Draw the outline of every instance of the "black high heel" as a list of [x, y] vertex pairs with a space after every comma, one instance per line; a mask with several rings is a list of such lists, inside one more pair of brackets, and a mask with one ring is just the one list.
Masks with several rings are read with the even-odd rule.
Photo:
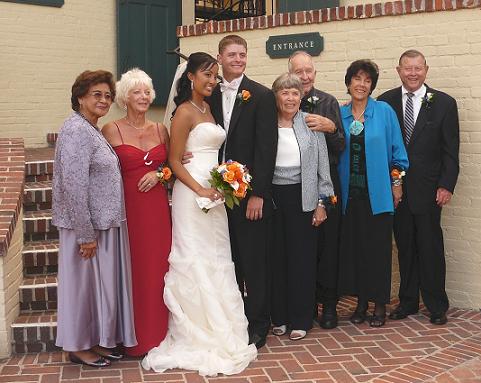
[[104, 357], [99, 357], [96, 361], [92, 362], [85, 361], [76, 355], [72, 353], [69, 353], [69, 360], [73, 363], [77, 364], [81, 364], [93, 367], [106, 367], [111, 365], [110, 361], [103, 358]]
[[99, 355], [99, 356], [107, 359], [112, 361], [116, 361], [120, 360], [125, 356], [119, 352], [116, 348], [110, 349], [105, 347], [99, 346], [97, 346], [92, 348], [92, 352], [94, 352]]
[[356, 309], [350, 318], [351, 323], [356, 324], [362, 324], [366, 319], [366, 312], [368, 308], [368, 302], [358, 301], [358, 305], [357, 305]]

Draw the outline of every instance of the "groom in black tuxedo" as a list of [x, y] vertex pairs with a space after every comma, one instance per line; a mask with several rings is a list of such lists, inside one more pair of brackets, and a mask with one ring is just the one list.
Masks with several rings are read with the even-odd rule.
[[246, 165], [252, 176], [252, 189], [238, 207], [228, 211], [228, 216], [232, 255], [236, 270], [236, 276], [239, 287], [244, 296], [245, 313], [249, 322], [249, 343], [255, 343], [258, 349], [265, 344], [267, 333], [270, 327], [270, 313], [269, 309], [270, 295], [270, 283], [268, 259], [268, 248], [271, 216], [273, 212], [273, 205], [271, 193], [271, 185], [275, 164], [277, 144], [277, 110], [273, 93], [262, 85], [247, 78], [244, 73], [247, 61], [247, 43], [241, 36], [230, 35], [223, 38], [219, 43], [219, 51], [217, 59], [222, 68], [223, 80], [215, 89], [209, 101], [212, 113], [217, 123], [223, 126], [227, 134], [226, 140], [219, 152], [219, 161], [234, 160]]
[[400, 305], [389, 315], [392, 320], [402, 319], [417, 312], [419, 307], [419, 289], [426, 307], [431, 313], [430, 322], [441, 326], [447, 322], [446, 312], [449, 306], [448, 298], [445, 289], [445, 276], [446, 270], [442, 230], [440, 224], [442, 207], [450, 201], [457, 181], [459, 169], [459, 126], [457, 105], [455, 100], [446, 94], [424, 84], [428, 69], [424, 55], [420, 51], [408, 50], [401, 55], [397, 70], [403, 86], [385, 92], [377, 99], [389, 103], [397, 113], [407, 151], [410, 164], [408, 172], [403, 184], [403, 198], [396, 210], [394, 220], [394, 232], [398, 253], [401, 281], [399, 292]]

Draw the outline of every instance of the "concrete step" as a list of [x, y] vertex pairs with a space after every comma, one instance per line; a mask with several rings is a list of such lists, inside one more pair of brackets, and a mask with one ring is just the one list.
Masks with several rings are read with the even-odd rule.
[[24, 274], [26, 276], [45, 275], [56, 274], [58, 269], [58, 249], [59, 247], [58, 240], [49, 240], [45, 241], [38, 241], [26, 243], [23, 250]]
[[23, 282], [19, 287], [20, 308], [22, 312], [29, 312], [49, 310], [57, 310], [57, 288], [58, 284], [56, 275], [45, 275], [43, 276], [29, 276], [25, 277]]
[[52, 180], [47, 181], [27, 182], [26, 181], [24, 189], [24, 198], [23, 203], [24, 211], [37, 211], [42, 210], [51, 209], [52, 205]]
[[55, 342], [57, 325], [57, 317], [55, 311], [41, 311], [43, 312], [29, 313], [21, 313], [19, 316], [11, 326], [13, 334], [13, 340], [12, 345], [14, 353], [30, 353], [46, 351], [57, 351], [60, 349], [55, 346]]
[[57, 239], [58, 237], [58, 232], [56, 227], [51, 224], [52, 218], [51, 213], [52, 215], [51, 209], [36, 211], [28, 211], [24, 212], [23, 224], [24, 230], [24, 242]]

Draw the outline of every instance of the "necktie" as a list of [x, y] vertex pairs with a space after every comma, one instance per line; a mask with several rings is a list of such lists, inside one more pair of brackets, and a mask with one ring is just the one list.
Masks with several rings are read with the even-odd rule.
[[407, 98], [405, 108], [404, 119], [405, 137], [405, 141], [406, 145], [408, 145], [414, 129], [415, 124], [414, 117], [413, 98], [414, 94], [410, 92], [408, 93], [407, 94]]

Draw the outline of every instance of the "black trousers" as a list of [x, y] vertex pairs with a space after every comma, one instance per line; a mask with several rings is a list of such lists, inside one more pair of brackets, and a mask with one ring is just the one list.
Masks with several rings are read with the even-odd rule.
[[399, 292], [400, 303], [407, 310], [417, 310], [419, 306], [419, 290], [421, 292], [424, 303], [431, 313], [437, 313], [446, 312], [450, 306], [445, 289], [445, 279], [446, 269], [442, 229], [440, 224], [441, 218], [441, 208], [434, 203], [430, 211], [424, 214], [413, 214], [409, 207], [408, 196], [403, 196], [402, 202], [398, 205], [394, 219], [394, 232], [398, 253], [401, 282]]
[[272, 261], [272, 296], [271, 317], [274, 325], [289, 325], [292, 329], [309, 330], [312, 326], [312, 310], [315, 300], [317, 250], [318, 228], [312, 226], [313, 212], [303, 212], [301, 200], [301, 184], [294, 185], [273, 185], [273, 197], [277, 208], [274, 215], [274, 231]]
[[330, 168], [331, 179], [334, 187], [334, 192], [338, 199], [337, 204], [328, 208], [328, 219], [319, 227], [318, 246], [317, 271], [316, 294], [316, 301], [325, 305], [336, 306], [338, 298], [337, 292], [338, 276], [339, 252], [339, 244], [341, 215], [340, 182], [336, 165], [331, 165]]
[[247, 220], [245, 216], [246, 201], [242, 201], [241, 207], [236, 207], [232, 210], [227, 209], [231, 244], [232, 258], [234, 262], [237, 282], [244, 299], [245, 314], [249, 323], [249, 334], [257, 334], [265, 337], [270, 327], [270, 283], [269, 250], [270, 238], [272, 231], [272, 217], [265, 217], [257, 221]]

